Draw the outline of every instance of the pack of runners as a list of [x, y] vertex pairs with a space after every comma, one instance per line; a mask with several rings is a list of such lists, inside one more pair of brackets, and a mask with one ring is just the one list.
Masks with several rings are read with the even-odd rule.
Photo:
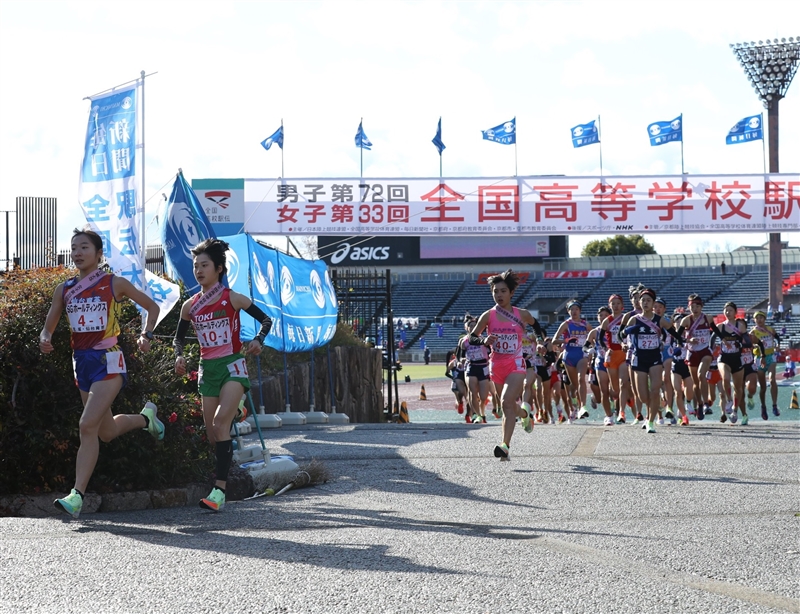
[[535, 318], [526, 310], [510, 306], [519, 279], [511, 270], [488, 279], [495, 305], [479, 317], [465, 316], [465, 330], [449, 363], [458, 408], [468, 422], [486, 422], [486, 402], [491, 397], [495, 417], [504, 419], [503, 442], [495, 448], [495, 456], [507, 460], [516, 417], [528, 433], [535, 423], [570, 423], [590, 416], [590, 411], [602, 407], [605, 427], [629, 422], [655, 434], [657, 425], [690, 425], [690, 418], [703, 421], [719, 398], [720, 422], [747, 425], [758, 395], [762, 420], [768, 420], [767, 392], [769, 388], [773, 416], [780, 416], [777, 404], [776, 358], [781, 339], [774, 328], [766, 324], [767, 315], [759, 310], [754, 315], [754, 325], [749, 328], [734, 302], [728, 302], [717, 318], [703, 312], [704, 300], [697, 294], [689, 295], [686, 307], [675, 308], [669, 316], [667, 303], [642, 283], [627, 290], [630, 307], [626, 312], [624, 297], [614, 293], [598, 311], [595, 324], [584, 319], [579, 301], [567, 303], [568, 318], [561, 323], [552, 337], [546, 337]]

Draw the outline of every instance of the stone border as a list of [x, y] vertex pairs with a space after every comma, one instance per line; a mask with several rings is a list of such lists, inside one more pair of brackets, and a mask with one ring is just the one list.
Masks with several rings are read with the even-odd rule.
[[[207, 494], [208, 486], [204, 484], [192, 484], [184, 488], [180, 488], [104, 494], [86, 493], [81, 514], [100, 512], [133, 511], [152, 509], [180, 507], [197, 504], [200, 499]], [[64, 515], [53, 506], [53, 501], [66, 493], [53, 493], [33, 496], [17, 495], [0, 497], [0, 516], [9, 516], [39, 518]]]

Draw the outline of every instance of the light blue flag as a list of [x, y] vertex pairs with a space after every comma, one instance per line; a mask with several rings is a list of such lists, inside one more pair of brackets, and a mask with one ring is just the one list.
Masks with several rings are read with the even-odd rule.
[[268, 151], [273, 144], [277, 144], [282, 150], [284, 141], [284, 128], [282, 124], [273, 134], [260, 143]]
[[355, 137], [355, 143], [356, 147], [364, 149], [371, 150], [372, 144], [371, 142], [365, 134], [362, 125], [363, 121], [359, 123], [358, 130]]
[[503, 144], [512, 144], [516, 143], [516, 118], [513, 119], [504, 123], [489, 129], [482, 131], [482, 139]]
[[181, 171], [176, 178], [161, 226], [161, 237], [165, 252], [165, 260], [174, 279], [182, 280], [187, 290], [191, 293], [197, 292], [200, 287], [194, 276], [191, 248], [207, 238], [216, 238], [213, 228], [190, 185], [185, 180]]
[[735, 124], [730, 130], [726, 137], [726, 144], [731, 145], [757, 140], [763, 140], [763, 114], [746, 117]]
[[436, 134], [432, 141], [441, 156], [443, 151], [446, 147], [442, 140], [441, 116], [440, 117]]
[[593, 144], [599, 142], [599, 135], [596, 123], [597, 120], [593, 120], [585, 124], [580, 124], [571, 128], [571, 132], [573, 147], [576, 148]]
[[[272, 329], [264, 344], [278, 351], [301, 352], [322, 346], [330, 341], [335, 333], [338, 316], [338, 302], [327, 265], [321, 260], [312, 261], [294, 258], [262, 245], [245, 233], [222, 238], [229, 243], [230, 248], [226, 255], [230, 288], [247, 296], [274, 321]], [[253, 339], [261, 325], [244, 312], [240, 312], [241, 330], [241, 340]]]
[[651, 146], [656, 146], [675, 141], [682, 141], [682, 115], [670, 121], [659, 121], [649, 124], [647, 128], [649, 134]]

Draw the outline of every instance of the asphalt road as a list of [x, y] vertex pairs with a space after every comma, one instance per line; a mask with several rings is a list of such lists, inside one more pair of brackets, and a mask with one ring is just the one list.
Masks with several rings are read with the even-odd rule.
[[746, 428], [709, 424], [659, 429], [653, 436], [633, 426], [537, 426], [531, 435], [517, 428], [512, 445], [512, 462], [499, 462], [491, 453], [500, 436], [499, 425], [433, 424], [284, 427], [266, 434], [272, 454], [291, 454], [299, 461], [317, 458], [336, 477], [328, 483], [271, 497], [231, 503], [218, 515], [195, 507], [89, 514], [76, 521], [64, 518], [0, 518], [0, 612], [188, 612], [347, 613], [419, 612], [454, 613], [607, 612], [800, 612], [800, 491], [799, 487], [800, 429], [796, 423], [753, 423]]

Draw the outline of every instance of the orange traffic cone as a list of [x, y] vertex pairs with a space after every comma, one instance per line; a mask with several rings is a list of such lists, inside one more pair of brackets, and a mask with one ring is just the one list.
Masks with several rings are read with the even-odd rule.
[[410, 423], [407, 405], [405, 401], [401, 403], [398, 421], [401, 423]]
[[800, 409], [800, 403], [798, 403], [798, 395], [797, 390], [793, 390], [792, 394], [791, 401], [790, 409], [796, 410]]
[[427, 400], [424, 384], [422, 386], [421, 384], [421, 389], [419, 395], [419, 400]]

